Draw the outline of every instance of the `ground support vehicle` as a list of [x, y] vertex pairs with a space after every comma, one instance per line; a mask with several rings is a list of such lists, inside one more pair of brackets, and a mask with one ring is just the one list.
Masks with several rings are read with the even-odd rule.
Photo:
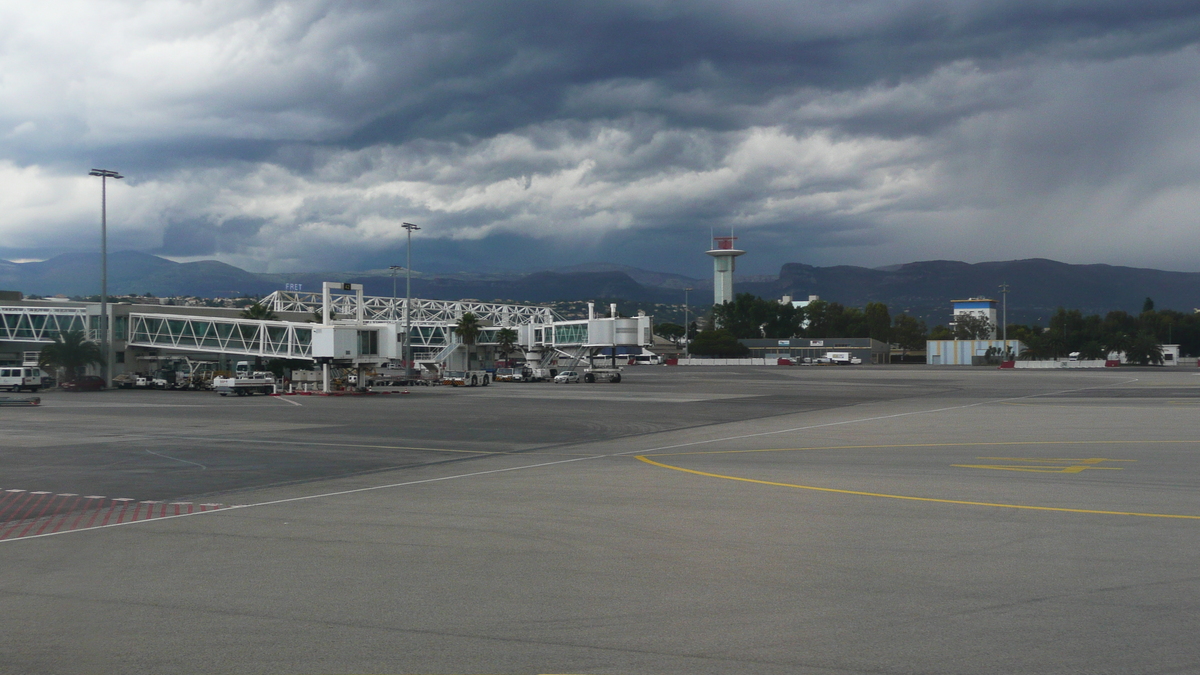
[[134, 388], [137, 378], [137, 374], [125, 372], [127, 373], [121, 373], [113, 377], [112, 381], [114, 388]]
[[232, 393], [238, 396], [249, 396], [257, 393], [266, 394], [273, 394], [277, 392], [274, 376], [269, 373], [256, 372], [247, 376], [223, 377], [218, 377], [213, 380], [213, 389], [222, 396]]
[[[495, 375], [494, 380], [498, 382], [526, 382], [537, 381], [534, 377], [534, 369], [526, 367], [514, 367], [510, 368], [497, 368]], [[546, 379], [548, 375], [548, 372], [540, 379]]]
[[621, 368], [614, 368], [595, 367], [587, 369], [583, 376], [583, 381], [588, 383], [601, 382], [606, 382], [617, 383], [621, 382]]
[[490, 376], [486, 371], [478, 370], [471, 370], [469, 371], [448, 371], [443, 375], [441, 383], [444, 385], [455, 386], [488, 386], [490, 380]]
[[35, 392], [42, 386], [42, 375], [40, 369], [36, 367], [20, 366], [14, 366], [0, 368], [0, 388], [18, 392], [24, 390]]

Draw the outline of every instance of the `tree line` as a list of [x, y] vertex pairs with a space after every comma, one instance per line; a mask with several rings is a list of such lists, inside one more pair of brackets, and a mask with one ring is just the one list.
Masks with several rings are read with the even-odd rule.
[[[892, 317], [886, 304], [872, 301], [861, 309], [819, 299], [802, 308], [742, 292], [732, 301], [713, 307], [707, 322], [709, 330], [699, 330], [696, 322], [691, 325], [691, 354], [732, 358], [749, 353], [738, 339], [867, 337], [898, 346], [902, 351], [923, 350], [928, 339], [989, 339], [996, 327], [983, 317], [958, 316], [954, 326], [938, 325], [930, 329], [924, 321], [902, 313]], [[1124, 352], [1130, 361], [1141, 363], [1162, 363], [1161, 344], [1179, 344], [1182, 355], [1200, 354], [1200, 314], [1155, 309], [1153, 301], [1147, 297], [1140, 315], [1116, 310], [1103, 316], [1059, 308], [1050, 318], [1048, 325], [1008, 324], [1007, 337], [1026, 345], [1025, 357], [1033, 359], [1063, 357], [1076, 352], [1084, 359], [1105, 359], [1110, 352]], [[656, 326], [657, 334], [677, 341], [684, 336], [684, 327], [666, 322]]]
[[1078, 352], [1081, 359], [1102, 359], [1112, 352], [1124, 352], [1129, 361], [1142, 364], [1162, 363], [1161, 344], [1179, 344], [1181, 355], [1200, 355], [1200, 314], [1179, 312], [1174, 310], [1156, 310], [1152, 300], [1147, 297], [1141, 313], [1133, 314], [1123, 311], [1112, 311], [1102, 316], [1097, 314], [1085, 315], [1079, 310], [1058, 309], [1050, 318], [1047, 326], [1010, 324], [1007, 330], [1008, 338], [1020, 340], [1026, 347], [1027, 358], [1055, 358]]
[[[890, 344], [897, 344], [904, 350], [923, 349], [928, 333], [926, 322], [904, 314], [892, 317], [886, 304], [874, 301], [861, 308], [847, 307], [839, 303], [816, 300], [803, 307], [761, 298], [748, 293], [736, 294], [733, 301], [714, 306], [706, 323], [713, 327], [707, 330], [699, 330], [694, 322], [688, 335], [692, 338], [690, 349], [693, 354], [722, 357], [737, 357], [749, 352], [737, 340], [763, 338], [772, 339], [845, 337], [868, 337]], [[684, 336], [684, 326], [667, 323], [655, 326], [658, 334], [668, 339], [678, 340]]]

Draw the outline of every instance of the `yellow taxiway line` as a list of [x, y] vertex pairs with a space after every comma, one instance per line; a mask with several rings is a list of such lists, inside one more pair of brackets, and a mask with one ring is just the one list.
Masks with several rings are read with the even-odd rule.
[[634, 458], [653, 466], [706, 477], [777, 487], [784, 487], [830, 493], [921, 502], [1027, 510], [1103, 515], [1112, 515], [1175, 519], [1200, 520], [1200, 515], [1192, 515], [1134, 512], [1086, 509], [983, 502], [911, 496], [811, 486], [746, 478], [700, 471], [666, 464], [652, 460], [644, 455], [638, 455]]

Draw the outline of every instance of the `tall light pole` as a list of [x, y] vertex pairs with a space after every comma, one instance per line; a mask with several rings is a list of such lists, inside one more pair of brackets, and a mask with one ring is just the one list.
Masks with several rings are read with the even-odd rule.
[[102, 375], [107, 389], [111, 386], [112, 352], [108, 332], [107, 283], [106, 189], [107, 178], [120, 179], [124, 177], [117, 172], [105, 169], [92, 169], [88, 175], [102, 177], [102, 211], [101, 234], [101, 292], [100, 296], [101, 306], [99, 329], [103, 359]]
[[1002, 337], [1004, 345], [1004, 349], [1005, 353], [1004, 358], [1007, 359], [1008, 346], [1007, 337], [1007, 294], [1010, 286], [1006, 283], [1002, 283], [999, 288], [1001, 289], [1003, 299], [1002, 308]]
[[390, 268], [393, 281], [393, 292], [392, 297], [393, 301], [392, 305], [393, 309], [392, 317], [394, 318], [396, 301], [397, 297], [396, 284], [396, 273], [404, 267], [393, 265], [388, 267]]
[[420, 230], [419, 226], [409, 223], [402, 223], [402, 227], [407, 230], [407, 240], [406, 254], [407, 258], [406, 269], [406, 300], [404, 312], [405, 316], [405, 330], [403, 346], [404, 351], [406, 374], [406, 380], [412, 380], [411, 327], [411, 315], [410, 311], [411, 301], [411, 238], [413, 231]]
[[690, 358], [690, 338], [689, 304], [688, 295], [692, 288], [690, 287], [685, 287], [685, 323], [684, 327], [685, 331], [684, 335], [685, 357]]

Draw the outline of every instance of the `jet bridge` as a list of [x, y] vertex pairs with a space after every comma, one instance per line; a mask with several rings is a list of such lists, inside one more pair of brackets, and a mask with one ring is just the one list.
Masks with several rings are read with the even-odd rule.
[[[113, 312], [114, 342], [134, 347], [172, 351], [329, 362], [345, 365], [378, 365], [401, 362], [405, 324], [412, 324], [408, 337], [415, 364], [464, 371], [468, 352], [454, 329], [468, 311], [479, 319], [481, 330], [473, 349], [494, 356], [500, 330], [511, 329], [518, 335], [512, 356], [522, 356], [536, 367], [551, 367], [566, 361], [590, 360], [605, 347], [652, 345], [650, 316], [622, 317], [600, 318], [590, 305], [588, 319], [564, 320], [549, 307], [468, 301], [448, 301], [364, 296], [360, 284], [326, 284], [321, 293], [276, 291], [259, 302], [275, 312], [300, 312], [312, 317], [310, 321], [278, 320], [270, 321], [216, 315], [213, 309], [192, 310], [184, 306], [138, 310], [138, 306], [109, 304]], [[0, 341], [48, 343], [62, 331], [87, 328], [99, 305], [58, 307], [16, 303], [0, 307]]]

